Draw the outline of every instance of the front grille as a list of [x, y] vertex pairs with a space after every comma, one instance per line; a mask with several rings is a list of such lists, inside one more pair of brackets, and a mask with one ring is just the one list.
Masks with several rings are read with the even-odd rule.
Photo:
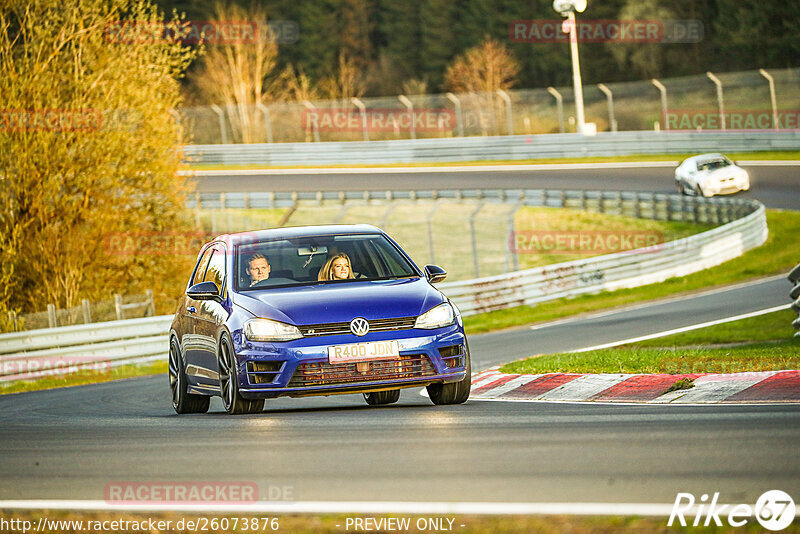
[[331, 364], [327, 362], [304, 363], [300, 364], [289, 382], [288, 387], [301, 387], [399, 379], [423, 377], [435, 375], [436, 371], [428, 357], [422, 353], [413, 355], [402, 355], [398, 359], [363, 362], [359, 362], [362, 367], [362, 371], [358, 370], [356, 362], [351, 363]]
[[[298, 326], [303, 336], [307, 337], [331, 335], [351, 334], [349, 322], [338, 322], [334, 323], [323, 323]], [[416, 317], [405, 317], [401, 318], [378, 319], [368, 320], [370, 332], [377, 331], [389, 331], [407, 329], [413, 328], [416, 321]]]

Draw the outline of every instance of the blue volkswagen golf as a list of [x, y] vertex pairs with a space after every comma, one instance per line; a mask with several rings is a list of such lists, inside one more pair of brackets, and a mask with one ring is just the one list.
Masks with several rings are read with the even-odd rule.
[[260, 413], [267, 398], [362, 393], [369, 405], [391, 404], [399, 400], [400, 388], [426, 386], [431, 401], [438, 405], [464, 403], [468, 398], [471, 386], [469, 349], [458, 308], [431, 284], [445, 279], [446, 271], [430, 264], [421, 270], [393, 239], [376, 227], [365, 225], [331, 225], [274, 229], [220, 236], [203, 247], [170, 329], [169, 376], [173, 406], [178, 413], [202, 413], [208, 410], [211, 396], [220, 395], [228, 414]]

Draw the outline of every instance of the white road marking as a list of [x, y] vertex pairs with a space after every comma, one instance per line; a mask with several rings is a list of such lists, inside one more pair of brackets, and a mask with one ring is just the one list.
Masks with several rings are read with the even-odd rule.
[[435, 173], [490, 172], [539, 171], [583, 169], [645, 168], [672, 167], [678, 166], [679, 162], [675, 161], [653, 161], [649, 162], [614, 162], [592, 163], [550, 164], [499, 164], [477, 165], [421, 166], [395, 167], [337, 167], [303, 168], [226, 169], [208, 170], [180, 170], [178, 175], [211, 176], [285, 175], [311, 175], [328, 174], [332, 175], [353, 174], [400, 174]]
[[706, 322], [673, 329], [643, 336], [636, 337], [569, 351], [571, 353], [579, 353], [615, 347], [621, 345], [663, 337], [675, 334], [708, 327], [762, 315], [790, 308], [791, 303], [787, 304], [738, 315]]
[[[135, 511], [157, 512], [161, 511], [207, 513], [254, 513], [319, 514], [399, 514], [432, 515], [464, 514], [475, 515], [545, 515], [636, 516], [669, 517], [674, 503], [618, 503], [578, 502], [574, 503], [552, 502], [425, 502], [381, 501], [263, 501], [242, 504], [222, 503], [186, 503], [182, 502], [157, 504], [132, 502], [121, 504], [112, 504], [98, 500], [0, 500], [0, 509], [9, 510]], [[697, 509], [690, 509], [687, 513], [693, 517]]]
[[665, 298], [628, 306], [624, 306], [605, 311], [574, 317], [570, 317], [530, 326], [529, 330], [536, 330], [553, 326], [583, 321], [650, 307], [657, 305], [683, 301], [705, 296], [738, 289], [742, 287], [748, 287], [771, 282], [778, 279], [786, 279], [787, 274], [781, 274], [760, 279], [712, 289], [675, 297]]
[[621, 382], [630, 378], [635, 375], [629, 374], [587, 374], [570, 381], [543, 394], [538, 397], [539, 400], [586, 400], [595, 395]]
[[[246, 169], [182, 170], [177, 173], [182, 176], [240, 176], [263, 175], [315, 175], [326, 174], [330, 175], [357, 174], [403, 174], [426, 173], [493, 172], [535, 171], [634, 168], [658, 168], [675, 167], [681, 162], [675, 161], [652, 161], [636, 162], [627, 162], [567, 163], [555, 164], [498, 164], [476, 165], [422, 166], [394, 167], [359, 167], [281, 168]], [[789, 160], [759, 161], [739, 161], [740, 164], [750, 166], [793, 166], [800, 165], [800, 161]]]

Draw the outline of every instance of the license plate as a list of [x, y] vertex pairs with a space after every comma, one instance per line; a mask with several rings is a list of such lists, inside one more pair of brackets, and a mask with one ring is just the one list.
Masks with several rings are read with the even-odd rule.
[[399, 346], [396, 340], [390, 341], [382, 341], [330, 346], [328, 348], [329, 363], [337, 363], [392, 359], [399, 357]]

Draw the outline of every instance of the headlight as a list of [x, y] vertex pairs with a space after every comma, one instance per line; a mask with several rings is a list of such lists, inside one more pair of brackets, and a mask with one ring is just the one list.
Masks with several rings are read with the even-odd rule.
[[449, 303], [445, 302], [433, 308], [419, 316], [416, 320], [415, 324], [415, 328], [428, 329], [432, 329], [450, 325], [454, 323], [455, 318], [452, 306]]
[[259, 318], [247, 321], [244, 327], [244, 333], [246, 338], [251, 341], [288, 341], [302, 338], [302, 334], [296, 326], [272, 320]]

